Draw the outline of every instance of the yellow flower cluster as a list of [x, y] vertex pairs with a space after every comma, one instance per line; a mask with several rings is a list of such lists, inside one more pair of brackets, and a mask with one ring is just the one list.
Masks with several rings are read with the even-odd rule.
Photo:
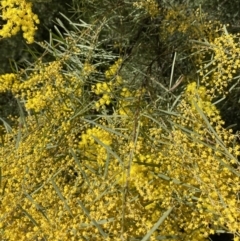
[[132, 116], [133, 118], [134, 114], [134, 110], [138, 104], [139, 100], [140, 100], [142, 95], [145, 93], [145, 89], [144, 88], [137, 90], [132, 91], [128, 88], [127, 87], [123, 87], [121, 90], [120, 94], [121, 98], [119, 99], [118, 104], [117, 112], [119, 115], [131, 117]]
[[[200, 39], [205, 38], [209, 40], [213, 40], [214, 38], [218, 36], [219, 23], [216, 21], [212, 22], [207, 21], [207, 16], [200, 12], [200, 9], [197, 9], [194, 11], [189, 12], [185, 5], [179, 5], [177, 6], [166, 9], [163, 13], [164, 19], [161, 25], [161, 32], [162, 36], [166, 39], [176, 35], [176, 33], [180, 33], [189, 39]], [[208, 31], [214, 29], [213, 28], [217, 29], [214, 31]]]
[[2, 19], [6, 21], [6, 23], [0, 31], [0, 35], [4, 38], [11, 37], [12, 35], [16, 35], [21, 29], [23, 32], [23, 37], [28, 41], [26, 42], [30, 44], [34, 42], [34, 35], [37, 28], [34, 24], [39, 24], [39, 20], [37, 15], [32, 12], [32, 3], [28, 2], [24, 0], [4, 0], [0, 2], [2, 13], [1, 15]]
[[[54, 111], [57, 116], [64, 115], [66, 111], [73, 112], [78, 102], [77, 100], [74, 102], [69, 100], [72, 93], [79, 97], [81, 96], [81, 86], [82, 82], [74, 76], [70, 76], [66, 77], [61, 73], [62, 65], [61, 61], [56, 61], [45, 65], [41, 63], [36, 68], [35, 72], [32, 73], [27, 79], [22, 77], [21, 75], [11, 74], [6, 74], [1, 76], [0, 79], [1, 87], [0, 91], [4, 92], [9, 89], [15, 96], [20, 98], [26, 103], [25, 106], [28, 111], [33, 111], [37, 113], [47, 109], [51, 107]], [[66, 96], [63, 101], [62, 96]], [[61, 98], [59, 95], [62, 94]]]
[[87, 63], [84, 63], [83, 68], [83, 76], [85, 76], [85, 77], [90, 75], [91, 74], [95, 71], [95, 67], [89, 63], [85, 62]]
[[[207, 101], [206, 89], [202, 87], [196, 89], [196, 84], [191, 84], [187, 87], [185, 96], [178, 108], [181, 115], [173, 119], [176, 123], [175, 130], [170, 133], [165, 133], [160, 129], [150, 129], [150, 136], [154, 137], [155, 143], [171, 142], [167, 145], [163, 145], [159, 154], [152, 158], [152, 164], [160, 164], [154, 168], [154, 174], [159, 177], [168, 182], [162, 184], [166, 187], [153, 188], [155, 189], [148, 192], [142, 193], [142, 197], [148, 198], [152, 196], [152, 201], [162, 197], [161, 207], [168, 200], [167, 204], [170, 205], [170, 200], [176, 195], [177, 200], [181, 200], [182, 205], [179, 206], [183, 217], [179, 212], [174, 215], [179, 215], [176, 219], [185, 232], [189, 240], [200, 240], [205, 238], [210, 234], [214, 233], [217, 227], [224, 227], [231, 232], [236, 233], [240, 214], [238, 210], [240, 203], [236, 196], [239, 188], [239, 172], [236, 171], [239, 166], [237, 159], [240, 153], [240, 146], [236, 144], [233, 145], [233, 140], [237, 138], [232, 134], [231, 130], [225, 130], [217, 109]], [[196, 103], [203, 112], [208, 111], [208, 117], [217, 134], [211, 133], [208, 124], [199, 115], [193, 102], [196, 97]], [[147, 208], [156, 209], [154, 204]], [[169, 201], [169, 192], [173, 195]], [[142, 187], [139, 182], [139, 189], [143, 191]], [[172, 230], [167, 228], [170, 232], [176, 232]], [[142, 179], [141, 183], [145, 183]], [[158, 179], [157, 183], [161, 183]], [[203, 105], [206, 104], [206, 109]]]
[[196, 109], [194, 105], [194, 101], [197, 104], [208, 117], [211, 117], [216, 114], [215, 113], [219, 114], [219, 113], [214, 105], [213, 106], [211, 102], [212, 98], [210, 94], [209, 96], [207, 89], [205, 88], [207, 87], [201, 86], [197, 88], [197, 83], [195, 82], [191, 82], [193, 83], [188, 84], [185, 92], [186, 97], [185, 97], [189, 104], [190, 102], [191, 104], [191, 110], [192, 110]]
[[[130, 170], [129, 175], [125, 172], [123, 172], [117, 176], [117, 181], [119, 184], [124, 186], [128, 178], [128, 182], [130, 183], [131, 188], [137, 188], [140, 182], [144, 180], [145, 181], [148, 179], [149, 182], [148, 169], [148, 168], [143, 165], [138, 164], [137, 161], [140, 160], [141, 160], [142, 163], [149, 163], [148, 160], [151, 160], [150, 155], [148, 155], [146, 156], [140, 153], [138, 155], [136, 152], [132, 162]], [[143, 144], [143, 140], [139, 140], [137, 144], [138, 148], [141, 150]], [[125, 161], [126, 165], [130, 160], [126, 158]]]
[[112, 81], [108, 82], [98, 83], [97, 84], [92, 86], [92, 88], [93, 92], [97, 95], [102, 95], [102, 97], [95, 103], [95, 107], [98, 111], [101, 107], [105, 108], [105, 105], [109, 105], [111, 103], [112, 97], [113, 97], [111, 93], [114, 87]]
[[16, 88], [15, 84], [17, 79], [17, 75], [12, 73], [8, 74], [5, 74], [0, 76], [0, 92], [2, 92], [2, 93], [7, 91], [8, 90], [13, 88], [14, 89]]
[[44, 72], [40, 70], [30, 76], [30, 78], [26, 80], [21, 82], [19, 89], [21, 90], [20, 94], [22, 98], [26, 99], [26, 105], [25, 105], [28, 110], [32, 110], [36, 112], [39, 112], [49, 106], [52, 105], [58, 106], [59, 104], [62, 105], [62, 109], [65, 110], [70, 109], [68, 110], [72, 111], [71, 104], [66, 99], [64, 102], [56, 98], [59, 92], [65, 95], [74, 91], [68, 85], [74, 85], [71, 80], [66, 80], [61, 73], [61, 62], [53, 62], [45, 67], [41, 67], [44, 68]]
[[144, 9], [151, 17], [156, 17], [159, 13], [159, 7], [156, 1], [154, 0], [141, 0], [134, 2], [133, 5], [138, 8], [140, 9]]
[[118, 71], [121, 65], [123, 60], [121, 59], [123, 58], [119, 58], [105, 73], [105, 75], [106, 79], [110, 79], [119, 73], [118, 72]]
[[208, 93], [213, 95], [220, 94], [227, 94], [227, 88], [231, 82], [233, 82], [236, 75], [240, 67], [239, 55], [240, 49], [239, 41], [239, 37], [235, 35], [229, 34], [223, 34], [222, 36], [215, 38], [213, 42], [210, 42], [211, 46], [212, 47], [205, 51], [214, 54], [213, 58], [209, 64], [203, 65], [201, 66], [201, 70], [200, 74], [202, 77], [202, 81], [204, 85], [208, 86]]
[[99, 100], [95, 102], [95, 106], [96, 110], [99, 110], [101, 108], [105, 109], [106, 105], [109, 105], [114, 97], [113, 93], [123, 82], [122, 77], [118, 75], [118, 71], [122, 62], [122, 60], [120, 57], [113, 65], [109, 67], [109, 69], [105, 72], [105, 76], [107, 80], [110, 80], [107, 82], [102, 82], [95, 84], [97, 85], [92, 85], [92, 90], [96, 95], [101, 96]]
[[[86, 133], [82, 133], [81, 138], [81, 140], [79, 144], [80, 150], [84, 151], [84, 153], [85, 157], [89, 160], [97, 160], [98, 165], [103, 166], [106, 161], [107, 157], [107, 151], [105, 145], [110, 147], [112, 143], [112, 138], [110, 133], [100, 128], [94, 128], [90, 129], [91, 128], [87, 129]], [[96, 154], [97, 152], [97, 156], [96, 158]]]
[[[183, 183], [188, 185], [184, 186], [190, 188], [189, 191], [183, 190], [182, 200], [186, 199], [187, 205], [185, 206], [186, 210], [182, 212], [187, 214], [187, 210], [190, 210], [192, 205], [197, 209], [189, 215], [188, 219], [193, 221], [181, 225], [187, 233], [198, 229], [202, 237], [206, 237], [219, 227], [224, 227], [231, 232], [237, 232], [238, 220], [240, 214], [237, 210], [239, 206], [239, 203], [236, 198], [236, 193], [239, 185], [234, 182], [239, 182], [239, 176], [231, 171], [232, 160], [226, 157], [226, 152], [217, 145], [213, 136], [209, 136], [206, 129], [204, 134], [204, 129], [200, 131], [200, 126], [198, 132], [198, 133], [202, 135], [198, 143], [197, 140], [197, 136], [191, 136], [183, 131], [173, 131], [173, 140], [175, 143], [174, 150], [171, 146], [169, 154], [174, 157], [176, 162], [174, 167], [175, 171], [174, 172], [172, 166], [169, 174], [173, 177], [177, 177]], [[237, 146], [234, 155], [236, 159], [239, 154], [239, 146]], [[234, 138], [230, 133], [225, 133], [228, 138]], [[216, 145], [216, 151], [214, 152], [211, 146]], [[181, 193], [179, 188], [177, 194], [180, 199]], [[232, 149], [229, 145], [228, 152], [230, 153]], [[234, 204], [229, 207], [232, 199]], [[230, 142], [225, 139], [225, 144]], [[180, 173], [185, 177], [181, 178]], [[182, 167], [182, 170], [179, 174], [179, 172]], [[208, 143], [207, 145], [202, 143]], [[182, 155], [180, 158], [180, 152]]]

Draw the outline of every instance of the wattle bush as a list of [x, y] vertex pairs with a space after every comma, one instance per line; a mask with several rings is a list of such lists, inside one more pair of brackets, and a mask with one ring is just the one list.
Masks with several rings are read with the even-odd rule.
[[[101, 34], [109, 27], [107, 19], [99, 19], [91, 25], [84, 22], [72, 23], [74, 30], [66, 30], [65, 34], [49, 43], [41, 44], [56, 60], [49, 63], [43, 63], [40, 59], [23, 71], [13, 74], [7, 74], [0, 77], [0, 92], [11, 91], [19, 103], [19, 117], [9, 117], [14, 124], [10, 127], [2, 118], [6, 133], [2, 136], [0, 150], [0, 236], [2, 240], [120, 240], [177, 240], [205, 240], [211, 234], [219, 232], [232, 232], [235, 241], [239, 240], [239, 222], [240, 218], [239, 205], [240, 175], [238, 158], [240, 151], [238, 136], [225, 126], [220, 114], [214, 103], [215, 98], [229, 94], [228, 88], [235, 84], [234, 74], [238, 72], [238, 64], [228, 68], [228, 64], [236, 63], [239, 54], [226, 55], [227, 62], [222, 63], [218, 53], [235, 51], [237, 43], [233, 44], [235, 36], [219, 31], [212, 41], [213, 34], [207, 35], [209, 42], [199, 39], [182, 46], [188, 49], [190, 55], [191, 49], [201, 49], [201, 54], [197, 50], [192, 60], [193, 64], [205, 61], [194, 76], [178, 75], [173, 85], [174, 65], [177, 61], [175, 53], [168, 84], [163, 83], [165, 79], [157, 79], [157, 71], [153, 64], [143, 68], [135, 59], [143, 60], [141, 54], [136, 50], [141, 50], [141, 41], [134, 51], [125, 55], [123, 50], [117, 55], [103, 48]], [[142, 0], [135, 4], [125, 6], [137, 12], [136, 16], [148, 16], [153, 22], [158, 16], [156, 1], [148, 1], [147, 6]], [[217, 82], [221, 74], [228, 69], [226, 82]], [[165, 24], [171, 23], [169, 15], [166, 14]], [[170, 38], [168, 34], [163, 41]]]

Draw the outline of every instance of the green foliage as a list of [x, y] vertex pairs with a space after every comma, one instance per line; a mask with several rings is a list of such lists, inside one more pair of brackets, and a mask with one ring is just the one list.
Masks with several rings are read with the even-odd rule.
[[[0, 185], [0, 237], [4, 240], [140, 240], [205, 240], [211, 234], [219, 232], [230, 232], [239, 241], [239, 186], [240, 180], [239, 163], [240, 147], [237, 137], [230, 128], [225, 128], [220, 112], [213, 102], [222, 98], [222, 94], [229, 95], [229, 89], [234, 88], [239, 67], [236, 63], [239, 50], [235, 35], [228, 35], [217, 21], [212, 22], [198, 9], [188, 13], [190, 7], [181, 4], [169, 5], [152, 1], [94, 1], [73, 1], [73, 8], [80, 21], [75, 22], [63, 16], [73, 28], [69, 29], [58, 18], [56, 30], [60, 36], [50, 35], [50, 42], [39, 43], [45, 50], [45, 54], [54, 57], [53, 61], [46, 63], [40, 58], [24, 70], [0, 76], [1, 92], [11, 91], [18, 101], [20, 117], [10, 117], [13, 124], [11, 128], [6, 121], [1, 119], [6, 129], [5, 134], [1, 130]], [[227, 75], [230, 80], [226, 83], [217, 81]], [[208, 31], [213, 24], [217, 29]], [[59, 29], [65, 29], [63, 34]]]

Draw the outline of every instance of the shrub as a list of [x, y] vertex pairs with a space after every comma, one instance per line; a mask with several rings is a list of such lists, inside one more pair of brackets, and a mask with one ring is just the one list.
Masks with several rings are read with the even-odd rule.
[[[239, 161], [240, 147], [235, 133], [225, 127], [219, 111], [213, 103], [215, 96], [209, 86], [216, 86], [216, 95], [220, 96], [222, 89], [215, 84], [214, 79], [227, 65], [211, 69], [211, 55], [221, 63], [215, 48], [206, 48], [199, 52], [193, 52], [207, 63], [209, 79], [197, 73], [175, 78], [174, 72], [177, 61], [175, 53], [167, 84], [161, 71], [157, 72], [157, 60], [152, 60], [149, 54], [141, 53], [141, 45], [147, 42], [145, 36], [138, 36], [139, 45], [132, 47], [122, 45], [123, 49], [116, 54], [103, 47], [104, 37], [109, 27], [108, 19], [95, 19], [94, 25], [83, 22], [71, 23], [73, 30], [65, 29], [66, 33], [48, 43], [41, 43], [48, 53], [54, 56], [55, 61], [44, 63], [40, 59], [21, 72], [1, 76], [1, 91], [11, 91], [19, 102], [20, 118], [12, 117], [14, 124], [3, 136], [1, 146], [0, 168], [1, 185], [0, 226], [2, 239], [11, 240], [148, 240], [151, 236], [151, 240], [203, 240], [219, 230], [233, 233], [238, 241], [239, 233]], [[154, 21], [155, 15], [147, 18], [145, 14], [152, 14], [152, 10], [141, 1], [137, 6], [126, 4], [127, 9], [131, 12], [140, 11], [137, 19], [133, 20], [133, 26], [139, 21]], [[188, 43], [182, 47], [190, 54], [191, 47], [202, 47], [200, 39]], [[211, 42], [230, 38], [220, 32], [214, 37], [210, 34], [208, 46], [212, 46]], [[142, 54], [145, 58], [146, 67], [134, 60], [143, 60]], [[199, 81], [190, 80], [190, 77], [198, 77]], [[65, 28], [59, 19], [59, 25]], [[158, 40], [165, 41], [166, 37]], [[154, 0], [147, 3], [154, 4]]]

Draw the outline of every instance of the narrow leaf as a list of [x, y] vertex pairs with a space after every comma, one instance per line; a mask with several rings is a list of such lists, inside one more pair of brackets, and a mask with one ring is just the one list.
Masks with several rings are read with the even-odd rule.
[[105, 238], [109, 237], [108, 236], [103, 230], [100, 225], [96, 222], [96, 220], [91, 218], [89, 211], [88, 211], [80, 200], [77, 201], [87, 217], [91, 220], [94, 226], [98, 229], [99, 233], [101, 233], [101, 235]]
[[73, 215], [67, 203], [60, 190], [52, 178], [51, 181], [51, 182], [56, 192], [60, 198], [64, 203], [65, 207], [70, 214], [72, 217]]
[[7, 133], [11, 133], [12, 129], [10, 125], [2, 118], [0, 117], [1, 122], [2, 121]]
[[121, 159], [115, 152], [111, 150], [111, 148], [105, 144], [95, 136], [92, 135], [92, 136], [98, 143], [99, 144], [102, 146], [110, 153], [118, 160], [122, 167], [124, 167], [124, 165]]
[[174, 207], [172, 207], [168, 209], [162, 216], [154, 225], [150, 230], [143, 238], [141, 241], [147, 241], [151, 236], [159, 227], [169, 215], [172, 212], [173, 208]]
[[38, 211], [40, 211], [43, 216], [44, 216], [47, 221], [49, 221], [48, 217], [47, 216], [44, 211], [44, 208], [41, 206], [35, 201], [34, 200], [31, 196], [32, 195], [30, 195], [26, 192], [24, 192], [24, 193], [29, 201], [34, 204], [34, 205]]
[[74, 151], [70, 148], [70, 152], [79, 168], [84, 178], [88, 184], [89, 186], [90, 184], [90, 183], [86, 174], [82, 168], [81, 164], [76, 155]]
[[33, 217], [24, 209], [19, 205], [17, 205], [22, 211], [31, 221], [35, 226], [39, 227], [39, 225]]

